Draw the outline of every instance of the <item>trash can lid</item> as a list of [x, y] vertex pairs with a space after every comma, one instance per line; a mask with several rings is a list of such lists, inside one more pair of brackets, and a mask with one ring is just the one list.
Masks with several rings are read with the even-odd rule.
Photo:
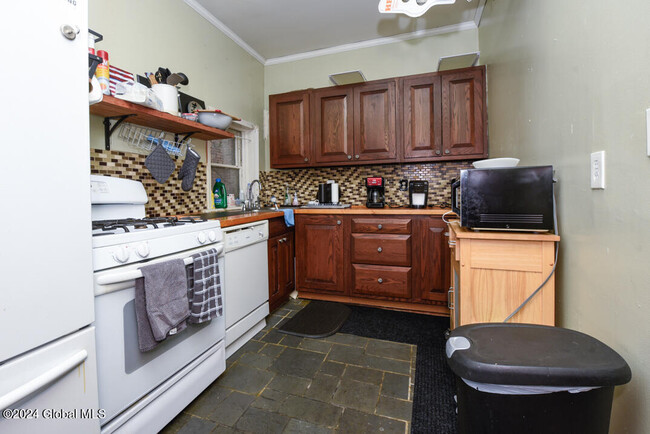
[[605, 344], [590, 336], [573, 330], [556, 327], [526, 324], [486, 323], [462, 326], [455, 329], [447, 342], [447, 357], [449, 366], [456, 375], [474, 382], [509, 385], [578, 386], [607, 386], [625, 384], [632, 378], [629, 366], [621, 356]]

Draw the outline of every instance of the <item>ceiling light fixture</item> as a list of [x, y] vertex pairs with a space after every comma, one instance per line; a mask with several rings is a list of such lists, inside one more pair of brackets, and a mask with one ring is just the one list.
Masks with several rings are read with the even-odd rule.
[[430, 8], [437, 5], [446, 5], [455, 3], [455, 0], [380, 0], [378, 7], [380, 13], [402, 13], [414, 18], [422, 15]]
[[357, 83], [367, 81], [364, 75], [359, 69], [354, 71], [350, 71], [332, 74], [328, 76], [330, 80], [334, 85], [343, 85]]

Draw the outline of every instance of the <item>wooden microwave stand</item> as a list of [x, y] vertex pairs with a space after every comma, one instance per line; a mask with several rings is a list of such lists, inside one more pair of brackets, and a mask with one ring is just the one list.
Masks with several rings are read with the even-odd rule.
[[[546, 278], [552, 270], [555, 258], [555, 242], [559, 241], [559, 236], [547, 233], [475, 231], [460, 226], [458, 222], [450, 222], [449, 227], [449, 243], [451, 250], [451, 287], [449, 293], [449, 302], [451, 321], [451, 329], [463, 325], [484, 322], [502, 322], [528, 297], [533, 293]], [[529, 323], [555, 326], [555, 280], [553, 274], [544, 287], [508, 322], [517, 323]]]

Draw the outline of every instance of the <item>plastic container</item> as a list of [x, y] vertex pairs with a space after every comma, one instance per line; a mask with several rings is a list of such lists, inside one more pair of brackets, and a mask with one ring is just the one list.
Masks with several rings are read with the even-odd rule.
[[228, 204], [227, 199], [227, 193], [225, 185], [221, 182], [221, 178], [217, 178], [212, 190], [213, 194], [213, 201], [215, 209], [223, 208], [227, 208]]
[[109, 68], [108, 53], [103, 50], [99, 50], [95, 53], [103, 60], [97, 66], [95, 74], [99, 83], [103, 94], [110, 95], [110, 73]]
[[594, 338], [573, 330], [537, 325], [492, 323], [461, 326], [452, 332], [446, 346], [448, 364], [457, 377], [458, 433], [527, 433], [608, 433], [614, 387], [628, 382], [631, 378], [631, 371], [624, 359], [608, 346]]

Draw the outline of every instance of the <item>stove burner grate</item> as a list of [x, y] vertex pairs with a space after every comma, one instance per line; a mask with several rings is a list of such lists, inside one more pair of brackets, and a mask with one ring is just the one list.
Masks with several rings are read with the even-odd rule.
[[148, 217], [150, 218], [136, 219], [132, 218], [112, 220], [100, 220], [91, 222], [93, 231], [104, 231], [95, 233], [94, 236], [105, 235], [110, 231], [117, 231], [130, 232], [133, 230], [157, 229], [161, 227], [170, 227], [203, 222], [207, 221], [206, 219], [191, 217]]

